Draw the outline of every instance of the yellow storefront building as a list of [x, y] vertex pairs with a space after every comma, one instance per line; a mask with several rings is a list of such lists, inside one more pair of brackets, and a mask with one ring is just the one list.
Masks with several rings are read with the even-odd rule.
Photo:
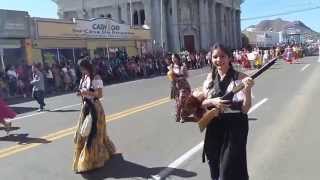
[[119, 50], [126, 52], [129, 57], [143, 54], [150, 51], [151, 38], [151, 34], [150, 30], [140, 29], [134, 29], [127, 25], [118, 23], [110, 19], [100, 18], [89, 20], [84, 20], [78, 19], [73, 21], [69, 21], [53, 19], [33, 18], [32, 25], [33, 29], [32, 30], [33, 34], [32, 39], [32, 49], [29, 49], [29, 57], [32, 58], [33, 62], [45, 62], [56, 61], [60, 62], [66, 60], [73, 61], [77, 61], [79, 57], [85, 54], [90, 55], [91, 58], [98, 56], [111, 57]]

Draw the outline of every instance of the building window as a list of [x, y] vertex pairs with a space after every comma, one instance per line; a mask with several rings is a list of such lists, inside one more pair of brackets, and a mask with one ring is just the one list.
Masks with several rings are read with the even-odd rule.
[[122, 23], [123, 22], [121, 10], [121, 7], [118, 7], [118, 13], [119, 21]]
[[71, 19], [72, 20], [74, 18], [78, 18], [77, 12], [73, 11], [68, 11], [63, 13], [63, 18], [66, 19]]
[[139, 25], [139, 21], [138, 12], [136, 11], [134, 11], [133, 16], [133, 22], [134, 20], [133, 24], [135, 25]]
[[144, 10], [140, 10], [140, 20], [141, 24], [139, 25], [144, 25], [145, 23], [145, 11]]

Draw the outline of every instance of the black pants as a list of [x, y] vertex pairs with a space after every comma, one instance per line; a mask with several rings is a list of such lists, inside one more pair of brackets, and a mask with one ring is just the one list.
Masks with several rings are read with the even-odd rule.
[[33, 98], [39, 103], [40, 107], [40, 109], [43, 109], [45, 105], [44, 100], [44, 91], [40, 90], [41, 91], [33, 91]]
[[247, 166], [246, 148], [248, 131], [248, 122], [247, 115], [242, 114], [225, 114], [221, 115], [219, 119], [215, 121], [208, 126], [205, 139], [204, 152], [208, 159], [211, 175], [212, 180], [249, 180]]

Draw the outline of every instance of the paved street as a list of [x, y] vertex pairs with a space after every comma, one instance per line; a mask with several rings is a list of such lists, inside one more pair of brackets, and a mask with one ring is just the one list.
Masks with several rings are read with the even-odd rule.
[[[80, 99], [73, 94], [68, 94], [46, 99], [47, 107], [50, 111], [36, 114], [37, 105], [34, 101], [11, 106], [21, 114], [12, 122], [18, 129], [12, 132], [7, 138], [4, 131], [0, 131], [0, 169], [1, 179], [20, 180], [68, 180], [87, 179], [91, 180], [114, 179], [148, 179], [152, 176], [157, 177], [168, 174], [167, 179], [209, 180], [209, 170], [207, 164], [202, 163], [201, 157], [202, 153], [201, 144], [204, 134], [200, 133], [198, 128], [194, 123], [177, 124], [174, 119], [174, 103], [168, 99], [169, 89], [169, 83], [165, 76], [113, 85], [104, 88], [103, 104], [107, 114], [108, 126], [108, 133], [115, 144], [120, 154], [108, 162], [104, 168], [85, 175], [75, 174], [71, 168], [73, 153], [73, 132], [79, 113]], [[320, 124], [318, 113], [320, 98], [320, 62], [317, 57], [307, 57], [302, 60], [300, 64], [287, 65], [280, 61], [258, 79], [253, 91], [254, 101], [254, 107], [250, 113], [250, 128], [248, 146], [248, 160], [250, 177], [254, 180], [313, 180], [318, 179], [318, 165], [320, 161], [320, 139], [318, 135]], [[193, 87], [200, 87], [210, 69], [204, 69], [190, 72], [190, 81]]]

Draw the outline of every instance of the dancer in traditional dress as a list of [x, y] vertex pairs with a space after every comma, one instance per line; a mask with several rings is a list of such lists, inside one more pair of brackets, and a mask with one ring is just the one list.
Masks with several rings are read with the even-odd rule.
[[181, 116], [181, 108], [183, 105], [186, 99], [190, 94], [191, 93], [191, 89], [190, 85], [187, 80], [188, 74], [187, 65], [183, 64], [178, 54], [173, 54], [172, 57], [172, 63], [169, 67], [169, 73], [172, 81], [171, 94], [171, 99], [175, 99], [176, 103], [176, 121], [179, 122], [184, 122], [183, 118]]
[[[268, 62], [270, 58], [269, 51], [267, 50], [265, 50], [263, 56], [263, 65], [267, 63], [268, 63]], [[272, 56], [271, 55], [271, 57], [272, 57]]]
[[292, 64], [294, 56], [294, 52], [293, 51], [292, 46], [288, 46], [285, 50], [284, 55], [284, 59], [287, 63]]
[[[204, 84], [204, 93], [206, 97], [202, 104], [204, 108], [218, 108], [221, 112], [219, 116], [208, 125], [205, 137], [204, 146], [204, 152], [203, 161], [207, 157], [211, 173], [212, 180], [247, 180], [249, 179], [247, 167], [246, 148], [248, 131], [248, 118], [247, 113], [251, 106], [251, 88], [253, 85], [253, 80], [245, 75], [233, 69], [230, 59], [232, 55], [229, 50], [222, 46], [223, 45], [215, 44], [212, 50], [212, 62], [215, 67], [208, 77]], [[245, 85], [245, 88], [233, 97], [232, 101], [221, 100], [222, 96], [231, 91], [233, 87], [241, 83], [242, 81]]]
[[[110, 159], [113, 154], [115, 154], [115, 149], [114, 145], [108, 136], [106, 130], [106, 126], [105, 115], [104, 110], [101, 103], [99, 99], [103, 97], [102, 91], [103, 83], [99, 75], [94, 75], [93, 67], [88, 60], [83, 60], [79, 63], [82, 74], [82, 80], [81, 78], [78, 94], [82, 99], [82, 105], [81, 110], [80, 117], [74, 139], [75, 145], [75, 150], [73, 166], [73, 170], [78, 173], [89, 171], [94, 169], [103, 167], [106, 161]], [[88, 124], [92, 124], [90, 130], [87, 136], [82, 133], [83, 129], [85, 129]], [[85, 122], [87, 116], [91, 116], [91, 123]]]
[[7, 119], [11, 119], [15, 117], [16, 117], [16, 113], [0, 98], [0, 122], [5, 128], [5, 130], [8, 134], [12, 125], [12, 123], [8, 121], [5, 120]]

